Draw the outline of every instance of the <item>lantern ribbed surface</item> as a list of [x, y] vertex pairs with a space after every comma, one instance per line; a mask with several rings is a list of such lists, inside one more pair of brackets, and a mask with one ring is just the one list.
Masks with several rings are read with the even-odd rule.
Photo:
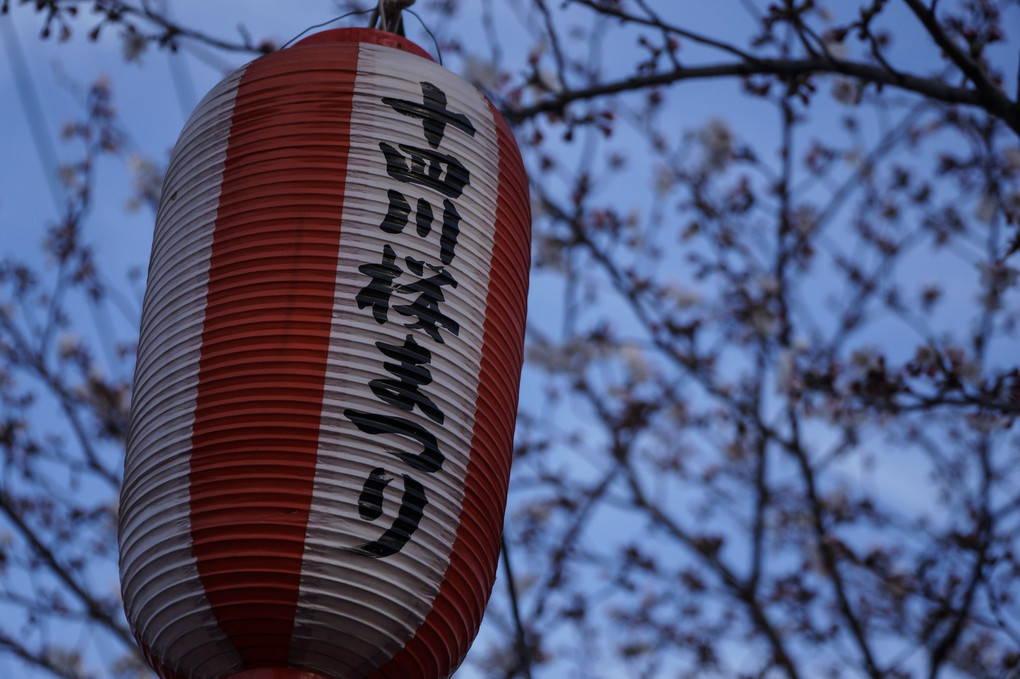
[[394, 35], [361, 28], [319, 33], [287, 49], [257, 59], [221, 81], [194, 110], [171, 156], [158, 211], [141, 326], [120, 513], [121, 580], [128, 621], [151, 664], [164, 679], [385, 678], [446, 678], [461, 662], [478, 628], [494, 580], [505, 504], [522, 356], [530, 231], [528, 188], [519, 153], [505, 120], [474, 87], [432, 62], [418, 46]]

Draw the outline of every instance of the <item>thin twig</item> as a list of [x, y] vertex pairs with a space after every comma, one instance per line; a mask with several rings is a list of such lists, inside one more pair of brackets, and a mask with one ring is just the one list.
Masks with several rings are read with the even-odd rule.
[[501, 548], [503, 565], [507, 575], [508, 591], [511, 602], [512, 613], [514, 620], [516, 635], [515, 645], [517, 649], [520, 669], [526, 679], [532, 679], [531, 670], [531, 662], [529, 646], [521, 618], [519, 600], [510, 559], [508, 546], [505, 536], [501, 536]]
[[135, 644], [129, 631], [118, 623], [114, 618], [110, 607], [95, 599], [72, 575], [68, 567], [61, 563], [52, 551], [18, 511], [12, 499], [5, 490], [0, 489], [0, 510], [12, 523], [29, 543], [45, 565], [75, 596], [85, 608], [89, 617], [99, 623], [118, 638], [121, 642], [130, 648]]

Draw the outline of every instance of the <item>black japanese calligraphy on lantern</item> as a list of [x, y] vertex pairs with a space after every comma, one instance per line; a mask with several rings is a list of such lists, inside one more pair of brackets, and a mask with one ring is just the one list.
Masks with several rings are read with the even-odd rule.
[[[470, 174], [466, 167], [454, 156], [429, 149], [401, 144], [396, 146], [380, 141], [388, 175], [404, 183], [415, 184], [437, 190], [444, 196], [439, 258], [444, 265], [453, 262], [460, 227], [461, 217], [452, 199], [458, 198], [470, 181]], [[430, 82], [421, 81], [422, 102], [386, 97], [381, 100], [400, 114], [421, 119], [425, 138], [432, 149], [437, 149], [444, 137], [449, 125], [474, 138], [476, 130], [466, 115], [448, 110], [446, 93]], [[403, 193], [390, 189], [388, 193], [388, 210], [381, 227], [386, 233], [400, 233], [407, 223], [411, 210], [411, 203]], [[418, 197], [416, 204], [416, 224], [418, 236], [425, 237], [430, 233], [436, 209], [425, 197]]]
[[[443, 312], [440, 306], [446, 299], [443, 287], [455, 288], [459, 285], [445, 267], [435, 265], [409, 256], [405, 257], [406, 270], [397, 265], [395, 251], [388, 243], [384, 248], [382, 261], [378, 264], [364, 264], [359, 267], [360, 272], [371, 278], [370, 282], [358, 292], [355, 298], [360, 310], [371, 306], [374, 319], [381, 324], [388, 320], [393, 292], [414, 296], [412, 303], [393, 306], [394, 311], [417, 320], [403, 324], [410, 329], [423, 329], [435, 342], [446, 343], [441, 330], [458, 337], [460, 330], [459, 323]], [[406, 283], [394, 282], [405, 272], [415, 278]]]
[[[403, 548], [417, 529], [424, 514], [425, 507], [428, 503], [423, 485], [411, 477], [403, 474], [404, 490], [398, 515], [393, 524], [379, 539], [351, 548], [354, 552], [374, 558], [384, 558], [397, 553]], [[380, 467], [371, 472], [359, 501], [359, 510], [362, 518], [373, 520], [381, 515], [382, 490], [392, 479], [385, 476], [385, 470]]]
[[406, 411], [411, 411], [416, 407], [436, 423], [442, 424], [445, 418], [444, 414], [432, 399], [422, 392], [420, 388], [432, 382], [433, 378], [427, 367], [431, 360], [431, 352], [416, 342], [409, 333], [401, 346], [378, 341], [376, 345], [384, 355], [397, 361], [384, 363], [384, 367], [394, 378], [383, 378], [371, 380], [369, 385], [373, 392], [380, 400]]
[[[441, 345], [448, 336], [459, 336], [460, 324], [443, 311], [447, 289], [457, 289], [457, 281], [446, 267], [454, 261], [462, 217], [454, 201], [461, 196], [471, 179], [469, 170], [456, 156], [438, 149], [451, 128], [474, 138], [476, 131], [467, 115], [449, 110], [446, 92], [424, 80], [421, 84], [422, 102], [383, 96], [382, 102], [401, 115], [421, 120], [424, 139], [428, 147], [411, 144], [378, 142], [388, 176], [407, 186], [400, 190], [389, 188], [386, 193], [386, 212], [378, 226], [383, 234], [403, 234], [413, 218], [415, 235], [423, 239], [430, 237], [439, 218], [439, 265], [410, 256], [399, 258], [395, 246], [404, 241], [383, 244], [380, 261], [361, 264], [357, 270], [369, 279], [355, 297], [359, 309], [369, 309], [378, 324], [394, 321], [391, 310], [408, 320], [401, 325], [412, 331], [419, 331]], [[381, 403], [403, 413], [417, 412], [440, 426], [446, 417], [426, 389], [434, 380], [430, 367], [433, 353], [409, 332], [400, 343], [376, 341], [382, 359], [380, 375], [366, 385]], [[401, 443], [386, 451], [418, 472], [432, 474], [440, 471], [445, 460], [435, 435], [416, 421], [397, 414], [346, 409], [342, 413], [364, 434], [395, 437]], [[380, 538], [353, 549], [355, 553], [382, 559], [400, 551], [418, 528], [428, 502], [423, 484], [409, 474], [402, 474], [403, 492], [396, 518]], [[359, 516], [373, 522], [382, 516], [386, 488], [398, 477], [377, 466], [368, 474], [358, 499]], [[393, 293], [401, 295], [401, 303], [393, 303]]]
[[397, 450], [386, 450], [412, 467], [427, 473], [433, 473], [440, 470], [446, 458], [440, 451], [436, 437], [414, 421], [401, 417], [360, 411], [352, 409], [344, 409], [344, 416], [351, 420], [362, 432], [373, 435], [390, 434], [402, 436], [415, 442], [421, 448], [420, 452], [413, 452]]
[[[387, 212], [380, 226], [381, 230], [387, 233], [393, 234], [402, 232], [407, 223], [411, 208], [409, 203], [403, 194], [395, 190], [390, 189], [387, 193], [388, 199], [388, 207]], [[428, 214], [431, 216], [431, 207]]]
[[359, 308], [371, 307], [374, 319], [380, 324], [386, 322], [391, 296], [395, 288], [394, 281], [401, 275], [402, 271], [396, 263], [396, 253], [388, 243], [384, 247], [382, 263], [376, 264], [364, 264], [359, 267], [359, 271], [370, 278], [371, 282], [358, 292], [355, 298]]
[[359, 513], [362, 518], [368, 520], [374, 520], [380, 517], [383, 512], [382, 506], [384, 498], [383, 494], [386, 487], [393, 479], [387, 476], [384, 468], [380, 467], [373, 470], [364, 484], [362, 492], [359, 498]]
[[420, 104], [412, 101], [386, 97], [382, 98], [383, 103], [388, 105], [401, 114], [421, 119], [423, 124], [424, 135], [431, 147], [436, 148], [441, 142], [445, 133], [446, 126], [451, 125], [472, 137], [475, 135], [475, 129], [466, 115], [452, 112], [447, 108], [447, 94], [432, 83], [420, 81], [423, 100]]
[[[437, 439], [422, 427], [404, 418], [346, 409], [343, 414], [362, 431], [371, 435], [386, 434], [396, 434], [413, 440], [421, 446], [421, 452], [388, 450], [412, 467], [427, 473], [433, 473], [441, 469], [445, 459], [439, 449]], [[357, 553], [375, 558], [383, 558], [399, 552], [417, 529], [424, 515], [424, 508], [428, 503], [423, 485], [408, 474], [403, 474], [404, 489], [398, 515], [389, 529], [378, 539], [351, 549]], [[358, 503], [360, 516], [367, 520], [374, 520], [382, 516], [383, 492], [393, 479], [387, 476], [385, 468], [374, 468], [364, 483]]]
[[[440, 259], [443, 264], [451, 264], [455, 256], [455, 250], [460, 231], [461, 217], [454, 203], [448, 199], [443, 199], [442, 226], [440, 240]], [[408, 223], [412, 208], [404, 194], [392, 189], [388, 191], [388, 210], [380, 226], [384, 232], [393, 234], [402, 233]], [[431, 233], [434, 220], [434, 211], [432, 205], [423, 198], [418, 198], [416, 205], [415, 222], [417, 235], [424, 238]]]
[[[412, 304], [394, 306], [395, 310], [404, 315], [416, 318], [416, 322], [403, 324], [410, 329], [423, 329], [435, 342], [444, 343], [440, 328], [455, 336], [459, 335], [460, 324], [442, 312], [439, 304], [445, 301], [445, 295], [442, 288], [446, 286], [457, 287], [457, 283], [444, 267], [433, 265], [407, 256], [406, 261], [409, 270], [417, 276], [419, 280], [398, 286], [401, 291], [418, 294]], [[434, 274], [425, 278], [424, 272], [426, 268]]]
[[388, 175], [401, 182], [416, 184], [438, 191], [448, 198], [458, 198], [470, 181], [470, 171], [455, 156], [427, 148], [401, 144], [394, 146], [386, 142], [380, 142], [379, 146], [385, 157]]

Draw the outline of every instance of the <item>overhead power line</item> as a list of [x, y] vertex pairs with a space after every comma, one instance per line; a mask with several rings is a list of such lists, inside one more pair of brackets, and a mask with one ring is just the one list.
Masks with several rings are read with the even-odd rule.
[[2, 31], [2, 40], [8, 59], [20, 102], [29, 127], [35, 148], [44, 172], [50, 193], [58, 212], [62, 210], [65, 203], [65, 193], [58, 181], [59, 162], [55, 146], [49, 132], [43, 109], [19, 39], [13, 21], [13, 16], [9, 13], [5, 16], [0, 16], [0, 31]]

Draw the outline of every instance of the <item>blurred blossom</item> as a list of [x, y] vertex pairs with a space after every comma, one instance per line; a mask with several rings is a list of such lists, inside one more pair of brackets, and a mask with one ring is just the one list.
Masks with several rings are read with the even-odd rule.
[[713, 118], [698, 132], [698, 139], [706, 151], [706, 162], [713, 169], [722, 169], [728, 164], [732, 157], [733, 139], [731, 129], [725, 121], [719, 118]]
[[776, 277], [770, 274], [763, 274], [757, 278], [756, 284], [762, 293], [768, 296], [774, 296], [779, 292], [780, 288], [779, 282]]
[[60, 181], [63, 186], [69, 189], [74, 189], [78, 184], [78, 175], [74, 167], [63, 163], [58, 169], [58, 176]]
[[653, 370], [645, 358], [644, 352], [637, 346], [633, 344], [623, 345], [622, 352], [626, 367], [635, 382], [645, 381], [653, 375]]
[[591, 343], [578, 340], [571, 344], [559, 344], [541, 343], [526, 348], [526, 361], [543, 368], [550, 373], [561, 373], [575, 371], [586, 361], [591, 360], [599, 351], [600, 347]]
[[463, 58], [461, 72], [461, 76], [465, 79], [481, 89], [490, 90], [496, 90], [498, 81], [497, 72], [493, 64], [488, 61], [479, 58], [473, 55], [469, 54]]
[[994, 261], [992, 262], [983, 262], [978, 265], [980, 272], [980, 281], [983, 288], [990, 288], [997, 292], [1001, 292], [1017, 284], [1020, 271], [1000, 261]]
[[654, 182], [656, 193], [662, 195], [669, 193], [673, 189], [676, 179], [674, 173], [667, 167], [663, 165], [658, 165], [655, 169], [655, 178]]
[[937, 365], [939, 358], [937, 350], [930, 345], [925, 344], [917, 347], [913, 361], [921, 368], [925, 368], [929, 366]]
[[154, 162], [143, 156], [136, 154], [128, 158], [128, 167], [134, 177], [134, 195], [128, 202], [126, 207], [130, 210], [138, 209], [142, 204], [148, 204], [154, 208], [158, 205], [163, 177], [160, 169]]
[[1008, 192], [1003, 199], [1003, 209], [1011, 223], [1015, 223], [1020, 221], [1020, 190]]
[[101, 75], [94, 80], [91, 87], [91, 90], [94, 95], [100, 97], [109, 97], [112, 93], [112, 86], [109, 76]]
[[537, 85], [541, 93], [551, 93], [555, 94], [563, 91], [563, 86], [557, 74], [546, 68], [539, 68], [537, 71]]
[[566, 271], [566, 261], [564, 257], [563, 244], [560, 240], [553, 238], [538, 238], [536, 241], [537, 248], [536, 255], [536, 264], [550, 269], [556, 271]]
[[952, 371], [957, 375], [969, 381], [975, 382], [981, 377], [982, 367], [979, 362], [967, 360], [966, 353], [962, 348], [956, 347], [950, 347], [945, 350], [945, 355], [949, 359]]
[[849, 362], [850, 366], [859, 372], [867, 372], [873, 370], [879, 369], [881, 365], [881, 357], [873, 350], [869, 348], [853, 350]]
[[79, 351], [79, 341], [78, 337], [72, 334], [66, 334], [60, 337], [58, 344], [58, 354], [60, 357], [65, 359], [70, 357]]
[[983, 193], [975, 210], [975, 218], [987, 224], [992, 224], [995, 220], [998, 211], [998, 207], [994, 197], [987, 193]]
[[668, 283], [663, 288], [666, 299], [671, 300], [678, 308], [687, 308], [698, 304], [702, 299], [702, 295], [698, 290], [691, 288], [684, 288], [672, 283]]
[[1014, 171], [1020, 170], [1020, 146], [1011, 146], [1003, 151], [1003, 159], [1007, 168]]
[[739, 461], [747, 457], [747, 452], [744, 446], [738, 441], [734, 441], [725, 446], [724, 451], [727, 459], [731, 461]]
[[147, 48], [147, 39], [132, 27], [127, 27], [129, 28], [121, 33], [122, 45], [122, 54], [125, 61], [141, 63], [141, 56]]
[[774, 314], [766, 308], [762, 306], [756, 306], [751, 313], [751, 325], [757, 333], [763, 336], [771, 335], [775, 330], [778, 324], [778, 320]]
[[548, 37], [542, 34], [528, 52], [528, 61], [533, 64], [537, 63], [542, 56], [548, 49]]
[[544, 203], [537, 197], [533, 193], [530, 200], [531, 214], [533, 220], [536, 220], [540, 217], [546, 216], [548, 214]]
[[970, 428], [979, 433], [985, 434], [989, 434], [995, 431], [1003, 429], [1010, 425], [1009, 419], [1004, 416], [990, 413], [980, 412], [967, 415], [967, 423]]
[[986, 309], [1001, 309], [1003, 305], [1002, 297], [1005, 292], [1017, 284], [1018, 270], [1001, 262], [982, 262], [978, 266], [981, 272], [981, 294], [977, 297], [980, 304]]
[[814, 228], [817, 218], [815, 209], [810, 206], [799, 206], [792, 211], [790, 215], [791, 226], [796, 232], [802, 236], [810, 235]]
[[795, 356], [793, 350], [785, 350], [781, 353], [776, 365], [776, 383], [778, 391], [785, 394], [796, 394], [800, 392], [803, 386], [796, 369]]
[[848, 54], [848, 49], [844, 41], [829, 40], [824, 43], [824, 47], [833, 58], [840, 59], [845, 59]]
[[929, 284], [924, 286], [921, 292], [921, 301], [922, 305], [925, 310], [930, 310], [935, 303], [938, 302], [942, 295], [942, 291], [941, 288], [934, 284]]
[[77, 652], [51, 646], [46, 648], [43, 654], [43, 657], [48, 666], [59, 668], [59, 676], [80, 676], [84, 667], [81, 655]]
[[131, 155], [128, 160], [128, 168], [134, 173], [139, 173], [150, 167], [154, 164], [143, 156], [137, 154]]
[[833, 97], [842, 104], [850, 106], [855, 106], [860, 102], [861, 86], [859, 81], [845, 78], [837, 78], [833, 84], [832, 91]]
[[835, 488], [823, 497], [822, 501], [829, 511], [837, 515], [841, 515], [845, 516], [851, 509], [850, 500], [846, 490], [843, 488]]

